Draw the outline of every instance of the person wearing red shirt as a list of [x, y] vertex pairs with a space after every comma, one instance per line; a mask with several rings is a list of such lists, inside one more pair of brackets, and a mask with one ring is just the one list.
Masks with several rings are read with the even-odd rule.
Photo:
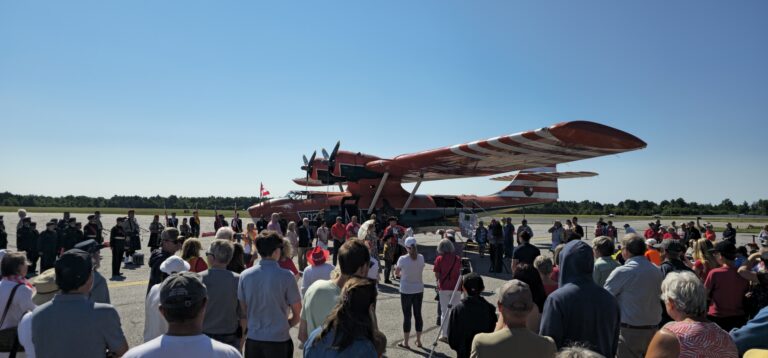
[[655, 239], [657, 235], [658, 234], [654, 223], [649, 223], [649, 228], [645, 230], [644, 234], [644, 238], [647, 239]]
[[405, 251], [403, 239], [405, 235], [406, 230], [404, 227], [397, 224], [397, 218], [393, 216], [388, 219], [389, 226], [388, 226], [382, 231], [381, 239], [385, 240], [384, 245], [385, 273], [385, 283], [391, 283], [390, 275], [392, 270], [391, 269], [394, 264]]
[[361, 226], [358, 222], [358, 220], [357, 216], [352, 216], [351, 219], [350, 223], [347, 224], [345, 228], [347, 233], [347, 238], [350, 239], [348, 238], [358, 237], [358, 233]]
[[337, 217], [336, 222], [331, 228], [331, 235], [333, 242], [333, 265], [336, 266], [337, 264], [338, 251], [347, 238], [347, 232], [346, 227], [343, 223], [341, 217]]
[[714, 242], [716, 239], [716, 234], [713, 230], [713, 226], [711, 224], [707, 224], [706, 226], [705, 237], [708, 240], [712, 242]]
[[[445, 321], [449, 312], [449, 304], [453, 307], [459, 304], [462, 298], [461, 292], [454, 293], [461, 271], [461, 258], [454, 253], [455, 249], [451, 241], [447, 239], [442, 239], [439, 243], [437, 249], [438, 256], [435, 258], [433, 270], [437, 281], [439, 304], [440, 309], [438, 314], [440, 317], [440, 322]], [[447, 340], [447, 325], [443, 325], [442, 329], [438, 336], [442, 339]]]
[[707, 318], [718, 325], [727, 332], [734, 328], [743, 326], [746, 322], [746, 315], [743, 304], [744, 297], [749, 288], [749, 281], [740, 276], [734, 262], [737, 252], [736, 246], [731, 241], [721, 241], [716, 244], [714, 248], [710, 249], [720, 267], [709, 270], [704, 285], [707, 291], [707, 296], [709, 303]]

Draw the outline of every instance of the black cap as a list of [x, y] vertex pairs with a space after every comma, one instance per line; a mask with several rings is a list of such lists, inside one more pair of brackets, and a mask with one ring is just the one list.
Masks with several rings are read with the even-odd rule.
[[76, 222], [76, 218], [72, 217], [71, 216], [68, 220], [69, 223], [73, 223]]
[[91, 220], [95, 219], [95, 215], [89, 215], [88, 217], [87, 215], [87, 220]]
[[720, 241], [713, 248], [708, 250], [710, 252], [717, 252], [721, 254], [725, 258], [733, 261], [736, 257], [737, 250], [735, 244], [729, 241]]
[[27, 216], [28, 217], [24, 217], [22, 220], [22, 222], [27, 222], [31, 223], [31, 217]]
[[90, 255], [85, 251], [77, 249], [71, 249], [62, 254], [55, 264], [56, 282], [59, 287], [68, 291], [76, 289], [80, 287], [86, 283], [91, 274], [92, 268], [92, 261]]
[[172, 274], [162, 282], [160, 290], [160, 301], [162, 306], [169, 308], [188, 308], [206, 298], [207, 294], [206, 286], [203, 284], [199, 275], [191, 272], [181, 272]]
[[85, 251], [89, 253], [93, 253], [98, 251], [104, 247], [104, 246], [93, 239], [88, 239], [90, 240], [86, 240], [79, 243], [74, 246], [75, 249], [79, 249]]
[[675, 252], [680, 253], [685, 251], [685, 249], [683, 245], [677, 240], [672, 239], [663, 240], [663, 241], [661, 245], [663, 249], [667, 252]]
[[46, 224], [46, 226], [51, 225], [57, 225], [58, 223], [57, 219], [53, 219], [49, 220]]

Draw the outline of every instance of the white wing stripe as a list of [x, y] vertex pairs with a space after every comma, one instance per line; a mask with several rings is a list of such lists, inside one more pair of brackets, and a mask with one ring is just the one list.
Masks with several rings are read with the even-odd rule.
[[479, 160], [485, 160], [489, 157], [477, 155], [470, 153], [464, 151], [460, 149], [458, 145], [455, 145], [450, 148], [451, 152], [458, 155]]

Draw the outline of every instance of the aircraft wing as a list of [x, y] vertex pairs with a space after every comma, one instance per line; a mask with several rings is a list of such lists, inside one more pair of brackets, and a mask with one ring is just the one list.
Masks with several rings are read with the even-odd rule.
[[584, 121], [574, 121], [561, 123], [535, 130], [507, 135], [411, 154], [400, 155], [392, 159], [375, 160], [366, 164], [367, 169], [382, 173], [389, 172], [391, 176], [400, 178], [402, 182], [416, 182], [421, 175], [426, 180], [436, 180], [495, 175], [528, 168], [543, 167], [580, 160], [615, 154], [645, 148], [647, 144], [635, 136], [617, 129], [597, 123]]

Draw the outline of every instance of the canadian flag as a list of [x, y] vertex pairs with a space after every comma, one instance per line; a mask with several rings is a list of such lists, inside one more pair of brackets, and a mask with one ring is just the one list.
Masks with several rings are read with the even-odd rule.
[[266, 196], [270, 195], [270, 192], [267, 190], [265, 190], [263, 183], [260, 183], [260, 195], [262, 196]]

